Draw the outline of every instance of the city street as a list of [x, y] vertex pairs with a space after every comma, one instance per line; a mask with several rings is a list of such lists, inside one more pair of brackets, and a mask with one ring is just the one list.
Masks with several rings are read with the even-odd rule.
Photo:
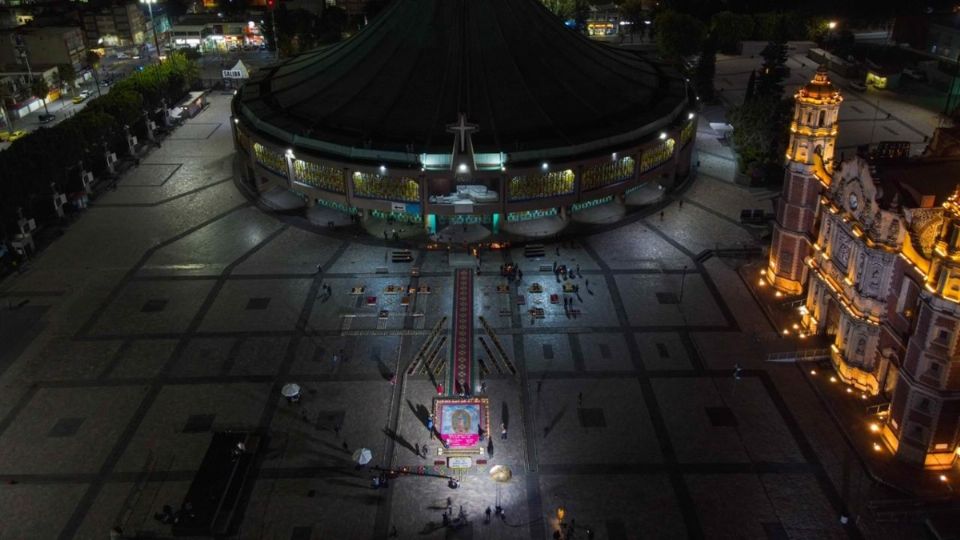
[[[717, 257], [711, 249], [759, 246], [754, 232], [737, 222], [741, 208], [771, 208], [768, 190], [747, 190], [724, 179], [724, 161], [701, 166], [703, 173], [674, 198], [591, 234], [544, 246], [546, 256], [529, 260], [522, 248], [483, 253], [482, 272], [473, 280], [474, 334], [499, 343], [519, 373], [492, 373], [486, 378], [493, 427], [503, 424], [509, 436], [491, 438], [489, 459], [465, 474], [457, 490], [429, 474], [448, 475], [419, 413], [437, 394], [429, 376], [405, 370], [436, 324], [449, 338], [454, 276], [446, 251], [412, 250], [413, 262], [385, 262], [387, 245], [374, 237], [315, 228], [300, 218], [267, 214], [243, 195], [236, 184], [228, 96], [213, 93], [210, 107], [180, 127], [26, 268], [0, 284], [0, 297], [12, 305], [28, 300], [22, 311], [8, 311], [11, 317], [41, 317], [38, 335], [3, 336], [17, 353], [0, 359], [0, 505], [7, 510], [0, 527], [1, 538], [97, 538], [119, 524], [128, 535], [170, 537], [171, 529], [153, 518], [163, 505], [180, 506], [216, 429], [260, 430], [271, 437], [240, 527], [240, 538], [384, 538], [394, 526], [401, 538], [550, 538], [558, 527], [557, 509], [579, 539], [590, 529], [599, 538], [918, 538], [919, 524], [877, 522], [865, 503], [895, 496], [869, 479], [797, 365], [766, 362], [767, 354], [782, 344], [735, 269], [739, 261]], [[553, 262], [579, 267], [578, 320], [543, 299], [563, 287], [550, 269]], [[350, 453], [362, 447], [372, 449], [374, 466], [422, 468], [428, 475], [399, 476], [387, 489], [370, 489], [370, 470], [356, 468]], [[881, 101], [881, 109], [897, 113], [886, 125], [913, 140], [924, 125], [911, 108]], [[748, 62], [724, 60], [717, 74], [732, 100]], [[404, 307], [391, 286], [408, 284], [413, 268], [428, 291]], [[500, 264], [513, 261], [524, 270], [523, 282], [501, 289]], [[462, 507], [468, 523], [457, 532], [440, 525], [449, 496], [454, 513]], [[279, 390], [290, 381], [304, 388], [300, 404], [286, 403]], [[510, 466], [514, 479], [501, 485], [488, 476], [492, 465]], [[702, 118], [697, 146], [718, 147], [716, 137]], [[546, 311], [535, 323], [523, 314], [520, 297]], [[498, 504], [506, 513], [487, 524], [483, 511]], [[426, 445], [428, 460], [413, 454]], [[362, 286], [367, 302], [351, 292]]]

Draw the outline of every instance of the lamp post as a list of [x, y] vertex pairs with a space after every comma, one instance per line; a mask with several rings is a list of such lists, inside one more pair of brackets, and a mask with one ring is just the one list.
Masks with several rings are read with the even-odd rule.
[[152, 6], [157, 0], [139, 0], [139, 2], [147, 5], [150, 18], [150, 23], [152, 28], [158, 59], [158, 64], [162, 63], [161, 54], [157, 32], [157, 28], [152, 11]]

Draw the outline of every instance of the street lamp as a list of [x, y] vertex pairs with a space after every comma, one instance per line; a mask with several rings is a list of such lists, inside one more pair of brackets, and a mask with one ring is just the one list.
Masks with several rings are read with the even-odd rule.
[[152, 6], [157, 0], [139, 0], [139, 2], [147, 5], [152, 29], [158, 58], [158, 64], [162, 63], [161, 54], [157, 32], [157, 28], [152, 11]]
[[829, 21], [828, 23], [828, 27], [830, 30], [834, 30], [836, 28], [837, 24], [837, 22], [835, 21]]

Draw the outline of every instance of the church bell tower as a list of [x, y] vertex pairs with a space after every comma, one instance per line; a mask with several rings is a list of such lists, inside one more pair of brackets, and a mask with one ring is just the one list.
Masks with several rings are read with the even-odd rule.
[[821, 66], [811, 81], [797, 92], [786, 156], [786, 169], [782, 192], [777, 202], [775, 223], [768, 264], [768, 279], [775, 288], [788, 294], [801, 294], [806, 278], [806, 266], [803, 260], [810, 254], [820, 187], [829, 187], [833, 164], [839, 107], [843, 99], [838, 90], [830, 83], [825, 65]]

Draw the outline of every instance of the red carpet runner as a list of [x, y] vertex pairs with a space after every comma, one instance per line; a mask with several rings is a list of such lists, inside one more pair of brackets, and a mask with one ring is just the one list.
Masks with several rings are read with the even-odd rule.
[[453, 333], [452, 373], [454, 383], [450, 391], [455, 394], [471, 390], [472, 364], [472, 352], [473, 344], [472, 340], [473, 320], [473, 275], [471, 269], [458, 269], [455, 274], [453, 321]]

